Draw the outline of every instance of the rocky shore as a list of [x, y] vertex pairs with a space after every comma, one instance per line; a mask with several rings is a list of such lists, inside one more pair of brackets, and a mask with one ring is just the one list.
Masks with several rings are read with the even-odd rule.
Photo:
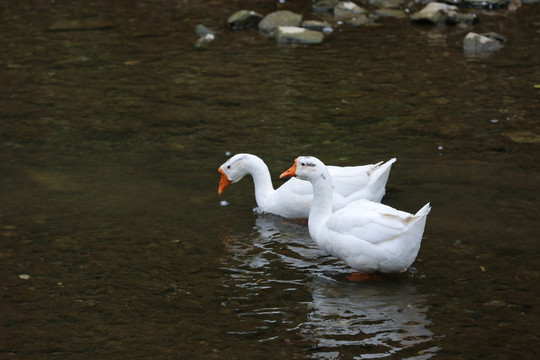
[[[507, 40], [505, 36], [494, 32], [480, 34], [474, 33], [474, 27], [481, 19], [475, 11], [515, 11], [521, 7], [523, 3], [540, 2], [540, 0], [449, 0], [445, 2], [427, 2], [420, 3], [410, 0], [364, 0], [360, 1], [319, 0], [313, 1], [309, 17], [287, 10], [280, 10], [261, 15], [256, 9], [241, 9], [231, 15], [226, 20], [228, 28], [232, 31], [243, 31], [257, 28], [262, 36], [274, 38], [277, 43], [310, 44], [319, 44], [326, 40], [337, 26], [379, 26], [384, 19], [394, 19], [398, 21], [409, 21], [426, 26], [456, 26], [469, 31], [463, 40], [463, 50], [468, 55], [484, 56], [500, 50]], [[199, 24], [196, 29], [198, 39], [194, 47], [207, 50], [218, 38], [211, 24]]]

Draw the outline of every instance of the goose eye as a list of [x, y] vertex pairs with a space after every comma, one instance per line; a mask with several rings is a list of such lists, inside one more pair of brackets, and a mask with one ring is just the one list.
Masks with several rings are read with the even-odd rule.
[[232, 167], [229, 165], [228, 164], [227, 169], [230, 169]]
[[305, 166], [305, 162], [304, 164], [302, 161], [301, 166]]

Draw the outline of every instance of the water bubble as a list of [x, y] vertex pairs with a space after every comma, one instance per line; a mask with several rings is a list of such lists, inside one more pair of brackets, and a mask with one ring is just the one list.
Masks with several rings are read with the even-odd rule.
[[493, 123], [497, 123], [498, 121], [498, 119], [491, 119], [490, 122]]
[[231, 152], [230, 151], [226, 151], [225, 154], [225, 156], [230, 157], [231, 156]]
[[229, 202], [225, 200], [221, 200], [223, 201], [220, 201], [220, 205], [224, 207], [224, 206], [228, 206], [229, 204]]
[[438, 146], [438, 150], [441, 150], [439, 151], [444, 150], [444, 147], [442, 146]]

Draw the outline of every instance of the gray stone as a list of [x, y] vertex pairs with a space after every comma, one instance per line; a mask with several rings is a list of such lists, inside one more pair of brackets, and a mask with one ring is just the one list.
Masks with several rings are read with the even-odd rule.
[[290, 11], [286, 10], [280, 10], [271, 13], [267, 15], [262, 19], [258, 25], [259, 31], [263, 33], [271, 36], [276, 28], [281, 26], [290, 27], [288, 26], [296, 27], [300, 26], [302, 19], [302, 15], [294, 13]]
[[205, 26], [201, 24], [198, 24], [195, 29], [195, 33], [200, 37], [202, 37], [209, 34], [214, 35], [215, 35], [215, 32]]
[[503, 135], [507, 136], [508, 137], [513, 141], [517, 143], [524, 144], [540, 144], [540, 135], [537, 134], [531, 131], [525, 130], [521, 131], [516, 131], [503, 133]]
[[428, 22], [432, 23], [437, 24], [445, 23], [448, 16], [452, 16], [456, 13], [458, 8], [454, 6], [442, 3], [434, 2], [429, 4], [417, 12], [412, 14], [410, 17], [413, 21], [420, 22]]
[[235, 13], [229, 17], [227, 22], [229, 27], [234, 30], [243, 30], [253, 28], [257, 28], [259, 22], [263, 19], [263, 15], [260, 14], [253, 11], [246, 10], [242, 10]]
[[509, 0], [463, 0], [463, 4], [464, 3], [470, 6], [480, 8], [491, 8], [489, 9], [496, 8], [506, 7], [508, 6]]
[[484, 302], [484, 306], [495, 307], [506, 307], [507, 305], [504, 301], [498, 300], [492, 300], [492, 301], [485, 303]]
[[478, 20], [476, 14], [468, 13], [459, 13], [456, 6], [435, 2], [429, 4], [419, 11], [410, 16], [411, 20], [422, 23], [429, 23], [438, 25], [441, 24], [472, 24]]
[[346, 1], [340, 1], [334, 8], [334, 17], [338, 19], [348, 19], [359, 15], [366, 14], [367, 10], [359, 6], [353, 2]]
[[396, 9], [390, 9], [384, 8], [386, 9], [378, 9], [373, 11], [370, 15], [370, 17], [374, 19], [385, 18], [406, 19], [410, 18], [409, 17], [407, 13], [405, 11]]
[[301, 23], [301, 27], [311, 30], [326, 32], [331, 32], [332, 30], [332, 25], [329, 23], [324, 21], [306, 20]]
[[500, 50], [503, 46], [504, 36], [494, 33], [480, 34], [469, 32], [465, 37], [463, 43], [463, 49], [466, 54], [476, 54], [489, 53]]
[[457, 12], [452, 14], [447, 18], [446, 23], [451, 24], [464, 24], [471, 25], [477, 22], [478, 22], [478, 18], [476, 14], [474, 13], [457, 13]]
[[346, 24], [350, 26], [360, 26], [368, 24], [370, 21], [368, 17], [364, 14], [361, 14], [350, 18], [347, 18], [345, 21]]
[[402, 8], [406, 1], [407, 0], [369, 0], [369, 5], [380, 8], [390, 9], [389, 8], [395, 9]]
[[199, 37], [199, 38], [196, 43], [195, 46], [197, 49], [202, 50], [208, 48], [209, 44], [210, 44], [215, 40], [215, 36], [212, 34], [206, 34], [206, 35]]
[[315, 12], [333, 12], [334, 7], [341, 1], [339, 0], [319, 0], [312, 5], [312, 11]]
[[482, 33], [481, 35], [497, 40], [503, 43], [507, 41], [507, 38], [504, 36], [498, 33], [494, 32], [490, 32], [486, 33]]
[[315, 31], [306, 29], [301, 27], [291, 26], [281, 26], [276, 28], [275, 35], [276, 41], [280, 43], [290, 43], [313, 44], [318, 44], [322, 42], [324, 38], [323, 32]]

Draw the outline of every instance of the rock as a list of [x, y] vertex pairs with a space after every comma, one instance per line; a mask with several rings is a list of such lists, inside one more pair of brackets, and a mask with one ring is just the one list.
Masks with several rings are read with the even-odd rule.
[[507, 305], [504, 301], [498, 300], [494, 300], [486, 303], [484, 303], [484, 306], [495, 307], [506, 307]]
[[397, 9], [402, 8], [406, 1], [404, 0], [369, 0], [369, 5], [380, 8], [390, 9], [389, 8]]
[[510, 1], [508, 0], [463, 0], [462, 2], [466, 5], [468, 5], [472, 7], [481, 8], [488, 8], [490, 9], [507, 7]]
[[368, 24], [370, 21], [368, 17], [366, 15], [362, 14], [346, 19], [345, 22], [346, 24], [352, 26], [359, 26]]
[[540, 144], [540, 135], [537, 134], [531, 131], [525, 130], [521, 131], [516, 131], [503, 133], [503, 135], [508, 137], [509, 138], [514, 142], [521, 144]]
[[490, 32], [486, 33], [482, 33], [481, 35], [497, 40], [502, 43], [506, 42], [507, 40], [507, 38], [500, 34], [495, 32]]
[[455, 12], [457, 13], [452, 14], [447, 18], [446, 23], [451, 25], [458, 24], [472, 25], [478, 21], [478, 18], [476, 14], [472, 13], [459, 13]]
[[195, 45], [195, 48], [202, 50], [208, 48], [209, 44], [213, 42], [215, 40], [215, 36], [212, 34], [206, 34], [206, 35], [199, 37]]
[[276, 28], [275, 35], [276, 41], [280, 43], [286, 43], [293, 42], [291, 43], [312, 44], [318, 44], [322, 42], [324, 38], [323, 32], [315, 31], [306, 29], [301, 27], [291, 26], [281, 26]]
[[405, 11], [396, 9], [378, 9], [373, 11], [370, 15], [371, 18], [375, 20], [381, 18], [389, 18], [402, 19], [406, 19], [409, 17], [407, 13]]
[[340, 1], [341, 0], [322, 0], [315, 2], [312, 6], [312, 11], [315, 12], [328, 12], [332, 13], [334, 8]]
[[333, 9], [334, 13], [334, 17], [338, 19], [348, 19], [359, 15], [366, 14], [367, 10], [359, 6], [353, 2], [349, 2], [341, 1]]
[[449, 17], [454, 16], [457, 12], [458, 8], [455, 6], [436, 2], [434, 2], [429, 4], [419, 11], [415, 13], [410, 16], [411, 20], [418, 22], [424, 22], [436, 24], [441, 24], [445, 23]]
[[463, 43], [463, 49], [466, 54], [476, 54], [489, 53], [500, 50], [503, 46], [505, 39], [502, 35], [494, 33], [476, 34], [478, 33], [469, 32], [465, 37]]
[[516, 11], [520, 8], [521, 8], [523, 4], [522, 5], [522, 0], [510, 0], [507, 6], [508, 11]]
[[195, 32], [199, 37], [203, 37], [206, 35], [210, 34], [215, 36], [215, 32], [211, 30], [205, 26], [201, 24], [200, 24], [195, 27]]
[[299, 27], [301, 23], [302, 19], [302, 15], [294, 13], [290, 11], [286, 10], [281, 10], [270, 13], [266, 16], [259, 22], [258, 27], [261, 32], [268, 35], [272, 35], [274, 31], [277, 27]]
[[253, 11], [246, 10], [242, 10], [235, 13], [229, 17], [227, 22], [229, 27], [233, 30], [243, 30], [253, 28], [257, 28], [258, 24], [263, 19], [263, 15], [260, 14]]
[[332, 32], [332, 25], [329, 23], [324, 21], [306, 20], [301, 23], [301, 27], [311, 30], [325, 32]]

